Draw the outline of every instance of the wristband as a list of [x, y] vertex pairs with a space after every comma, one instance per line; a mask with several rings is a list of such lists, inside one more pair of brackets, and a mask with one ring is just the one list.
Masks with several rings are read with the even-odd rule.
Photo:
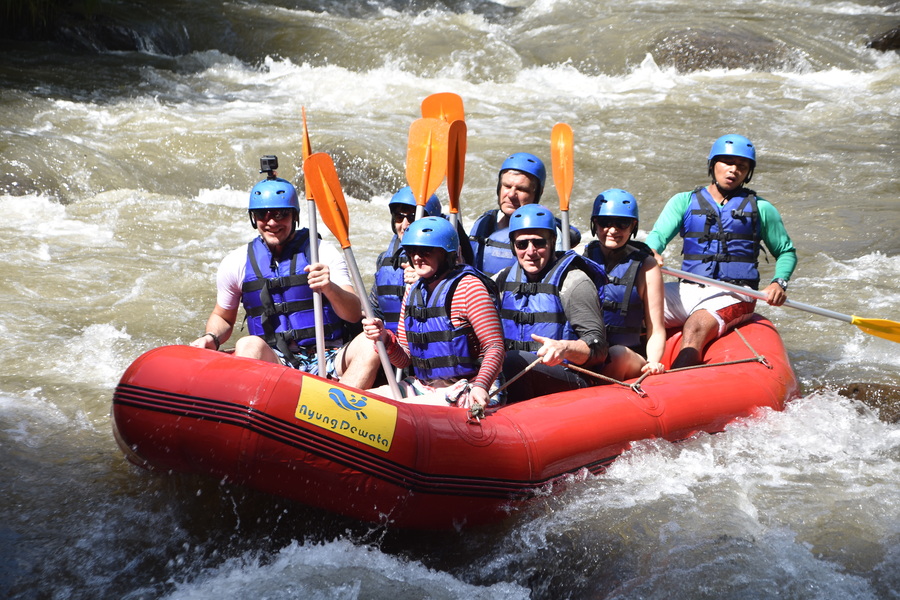
[[211, 336], [215, 344], [215, 350], [219, 350], [221, 343], [218, 336], [215, 333], [211, 332], [207, 332], [203, 335], [206, 336]]

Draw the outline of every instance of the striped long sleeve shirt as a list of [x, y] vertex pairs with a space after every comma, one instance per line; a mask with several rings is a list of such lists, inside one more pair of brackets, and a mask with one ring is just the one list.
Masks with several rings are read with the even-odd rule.
[[[454, 327], [471, 326], [474, 332], [467, 337], [474, 356], [479, 355], [480, 366], [478, 374], [470, 383], [488, 391], [501, 372], [505, 355], [504, 340], [499, 314], [484, 283], [472, 276], [465, 276], [460, 281], [451, 299], [450, 318]], [[389, 338], [387, 344], [388, 355], [393, 366], [403, 368], [408, 366], [411, 362], [405, 328], [405, 314], [409, 291], [408, 289], [401, 306], [401, 315], [396, 336], [388, 330]]]

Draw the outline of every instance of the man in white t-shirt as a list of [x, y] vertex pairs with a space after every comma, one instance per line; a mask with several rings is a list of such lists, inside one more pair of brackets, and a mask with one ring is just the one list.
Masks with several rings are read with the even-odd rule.
[[312, 264], [309, 259], [309, 232], [307, 228], [298, 229], [299, 203], [295, 188], [289, 181], [277, 178], [271, 170], [267, 179], [260, 182], [251, 190], [249, 208], [251, 222], [259, 234], [252, 242], [229, 253], [220, 264], [217, 276], [217, 302], [207, 322], [206, 333], [192, 342], [192, 346], [217, 350], [232, 334], [241, 302], [246, 312], [249, 335], [238, 340], [235, 346], [235, 356], [284, 364], [306, 372], [318, 373], [313, 292], [322, 293], [324, 335], [328, 376], [338, 378], [348, 385], [363, 388], [370, 387], [379, 367], [378, 358], [367, 345], [364, 352], [357, 352], [354, 345], [344, 345], [344, 324], [359, 322], [362, 314], [360, 301], [355, 291], [346, 263], [334, 244], [318, 241], [319, 261]]

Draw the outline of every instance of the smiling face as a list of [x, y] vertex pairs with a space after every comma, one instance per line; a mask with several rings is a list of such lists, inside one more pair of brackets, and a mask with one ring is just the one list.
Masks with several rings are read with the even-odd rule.
[[624, 246], [632, 235], [637, 223], [636, 219], [625, 217], [607, 217], [602, 216], [592, 218], [598, 240], [601, 246], [604, 251], [617, 249]]
[[509, 216], [518, 208], [523, 205], [535, 203], [537, 190], [535, 180], [528, 175], [519, 171], [507, 170], [500, 177], [498, 196], [498, 202], [500, 210], [504, 215]]
[[527, 229], [516, 232], [513, 242], [513, 249], [519, 264], [529, 279], [537, 277], [550, 262], [554, 251], [555, 239], [544, 230], [536, 229], [532, 230]]
[[403, 235], [411, 224], [415, 221], [416, 210], [415, 207], [403, 206], [399, 206], [395, 207], [391, 207], [391, 211], [392, 221], [396, 235], [402, 239]]
[[293, 209], [256, 209], [251, 212], [256, 224], [257, 231], [267, 245], [273, 250], [281, 248], [291, 237], [294, 231], [293, 223], [295, 216]]
[[404, 246], [405, 250], [409, 259], [409, 263], [415, 271], [417, 276], [422, 279], [427, 280], [438, 274], [441, 266], [446, 260], [446, 251], [441, 248], [417, 246]]

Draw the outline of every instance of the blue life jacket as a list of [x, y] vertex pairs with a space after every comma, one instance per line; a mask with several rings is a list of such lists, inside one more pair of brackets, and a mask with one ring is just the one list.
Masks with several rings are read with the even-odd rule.
[[577, 340], [578, 336], [566, 317], [560, 296], [560, 289], [565, 276], [573, 269], [583, 270], [599, 286], [607, 281], [600, 265], [570, 250], [562, 255], [546, 272], [540, 281], [529, 282], [519, 263], [505, 270], [498, 277], [501, 296], [500, 316], [507, 350], [537, 351], [542, 344], [533, 340], [531, 333], [557, 340]]
[[[310, 346], [316, 343], [313, 295], [307, 283], [308, 275], [303, 269], [308, 265], [309, 231], [305, 228], [296, 232], [294, 236], [286, 245], [279, 260], [275, 260], [262, 238], [258, 237], [248, 244], [248, 254], [242, 291], [242, 302], [247, 315], [248, 332], [263, 337], [269, 345], [281, 351], [287, 359], [292, 362], [291, 342], [295, 342], [297, 346]], [[342, 339], [343, 323], [323, 294], [324, 338], [329, 341]]]
[[508, 229], [497, 230], [497, 216], [499, 209], [494, 209], [486, 212], [478, 218], [473, 225], [469, 235], [473, 256], [473, 266], [488, 275], [492, 275], [517, 262], [509, 240]]
[[[606, 272], [609, 282], [598, 290], [600, 301], [603, 308], [608, 341], [610, 345], [622, 345], [632, 348], [640, 347], [642, 343], [641, 335], [643, 327], [644, 311], [644, 304], [635, 282], [644, 261], [652, 252], [642, 243], [628, 242], [629, 251], [622, 261]], [[595, 240], [588, 244], [584, 255], [603, 265], [604, 259], [599, 242]]]
[[479, 355], [473, 355], [467, 336], [474, 333], [472, 326], [455, 327], [450, 320], [450, 308], [453, 295], [461, 279], [467, 276], [475, 276], [485, 283], [489, 291], [494, 295], [494, 283], [468, 265], [457, 265], [429, 292], [424, 281], [420, 279], [412, 287], [407, 302], [404, 321], [408, 346], [415, 376], [426, 382], [442, 379], [450, 380], [475, 377], [479, 369]]
[[376, 269], [372, 294], [382, 315], [385, 327], [396, 334], [402, 301], [405, 291], [404, 270], [401, 265], [408, 262], [408, 258], [400, 244], [398, 236], [394, 235], [386, 251], [381, 253], [376, 262]]
[[721, 206], [713, 200], [705, 188], [698, 188], [692, 193], [690, 205], [683, 218], [681, 234], [684, 239], [683, 248], [683, 270], [700, 275], [757, 289], [759, 284], [758, 258], [761, 247], [760, 221], [755, 192], [743, 189]]
[[[517, 261], [510, 242], [508, 228], [497, 230], [497, 216], [499, 209], [492, 209], [481, 215], [473, 225], [469, 235], [473, 256], [473, 266], [491, 276], [508, 267], [515, 265]], [[577, 228], [570, 226], [570, 244], [573, 248], [580, 243], [581, 235]], [[561, 221], [556, 217], [557, 228], [561, 229]]]

